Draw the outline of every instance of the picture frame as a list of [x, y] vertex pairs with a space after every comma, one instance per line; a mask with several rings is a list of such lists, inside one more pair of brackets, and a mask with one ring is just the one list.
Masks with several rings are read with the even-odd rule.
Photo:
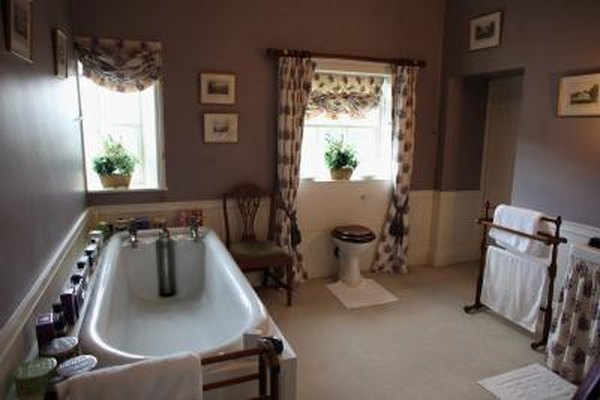
[[238, 113], [206, 113], [204, 116], [204, 143], [238, 143]]
[[562, 77], [559, 84], [559, 90], [557, 112], [558, 116], [565, 117], [600, 116], [600, 73], [593, 73], [589, 74], [581, 74]]
[[469, 51], [481, 50], [490, 48], [499, 47], [501, 42], [502, 26], [503, 13], [500, 11], [490, 13], [471, 18], [469, 30]]
[[201, 104], [235, 104], [236, 98], [236, 78], [235, 74], [223, 73], [200, 73], [200, 100]]
[[11, 52], [27, 62], [32, 63], [32, 4], [30, 0], [7, 0], [7, 12], [6, 27], [7, 49]]
[[56, 76], [62, 79], [68, 79], [68, 50], [67, 35], [63, 31], [59, 29], [55, 29], [53, 33], [54, 49], [55, 72]]

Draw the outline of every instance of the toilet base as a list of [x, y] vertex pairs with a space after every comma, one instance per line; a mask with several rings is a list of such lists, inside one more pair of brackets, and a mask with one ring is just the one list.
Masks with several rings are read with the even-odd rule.
[[361, 274], [359, 261], [358, 257], [342, 257], [340, 261], [340, 266], [338, 274], [338, 279], [348, 286], [354, 287], [358, 286], [362, 282], [363, 278]]

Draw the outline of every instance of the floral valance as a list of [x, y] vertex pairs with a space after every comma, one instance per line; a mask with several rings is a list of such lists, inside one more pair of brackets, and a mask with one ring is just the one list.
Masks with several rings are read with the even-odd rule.
[[307, 114], [308, 119], [324, 114], [331, 119], [337, 119], [339, 115], [345, 114], [353, 118], [362, 118], [368, 112], [379, 105], [383, 81], [383, 77], [324, 73], [315, 73], [312, 83], [312, 89], [308, 105]]
[[112, 90], [122, 92], [130, 92], [143, 90], [155, 83], [160, 78], [162, 71], [162, 47], [160, 42], [147, 42], [117, 39], [80, 38], [75, 38], [75, 46], [79, 60], [82, 64], [84, 75], [99, 85]]

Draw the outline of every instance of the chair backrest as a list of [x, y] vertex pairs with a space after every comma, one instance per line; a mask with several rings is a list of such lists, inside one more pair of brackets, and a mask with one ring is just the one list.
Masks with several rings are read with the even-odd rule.
[[250, 241], [257, 240], [255, 225], [256, 218], [262, 201], [265, 197], [270, 199], [268, 229], [267, 238], [272, 240], [272, 227], [274, 212], [274, 197], [273, 193], [264, 190], [255, 184], [250, 183], [246, 183], [237, 186], [223, 195], [223, 206], [225, 226], [226, 241], [226, 245], [229, 246], [231, 242], [231, 213], [228, 209], [228, 204], [229, 200], [234, 200], [238, 208], [241, 219], [241, 241]]

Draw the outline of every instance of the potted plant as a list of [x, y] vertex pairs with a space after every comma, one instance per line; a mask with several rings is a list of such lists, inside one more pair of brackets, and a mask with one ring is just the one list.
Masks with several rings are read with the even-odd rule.
[[358, 165], [358, 161], [355, 148], [351, 145], [345, 142], [343, 138], [336, 138], [329, 136], [326, 138], [327, 144], [325, 154], [325, 162], [330, 171], [330, 175], [333, 180], [349, 180], [354, 170]]
[[124, 147], [121, 143], [116, 141], [111, 136], [104, 142], [104, 152], [93, 159], [93, 165], [95, 172], [99, 175], [103, 188], [117, 188], [121, 187], [128, 188], [136, 165], [138, 161], [136, 157]]

